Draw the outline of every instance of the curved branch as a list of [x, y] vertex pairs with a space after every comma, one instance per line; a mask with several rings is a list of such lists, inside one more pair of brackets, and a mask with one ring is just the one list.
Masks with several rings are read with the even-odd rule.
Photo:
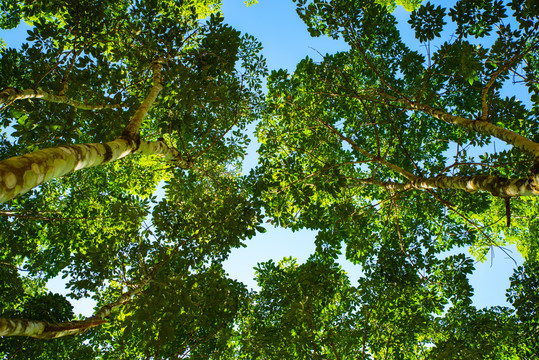
[[437, 119], [448, 123], [466, 128], [472, 131], [487, 135], [492, 136], [518, 148], [527, 153], [536, 159], [539, 159], [539, 144], [534, 142], [523, 136], [513, 131], [502, 128], [480, 118], [473, 120], [459, 116], [450, 114], [440, 109], [434, 108], [428, 105], [402, 98], [401, 99], [381, 91], [377, 93], [384, 98], [395, 103], [399, 104], [405, 108], [411, 110], [419, 111], [432, 116]]
[[116, 301], [103, 306], [96, 311], [92, 316], [80, 321], [74, 321], [55, 324], [51, 324], [46, 321], [40, 321], [20, 319], [14, 319], [0, 318], [0, 336], [25, 336], [43, 339], [51, 339], [65, 336], [76, 335], [83, 333], [93, 327], [106, 323], [106, 319], [110, 316], [112, 312], [118, 309], [127, 303], [135, 296], [141, 292], [151, 281], [156, 271], [173, 258], [178, 249], [186, 240], [175, 247], [165, 259], [155, 265], [150, 273], [134, 287], [130, 290], [121, 294]]
[[122, 104], [89, 104], [72, 99], [64, 95], [55, 95], [40, 88], [36, 90], [32, 89], [19, 90], [14, 88], [7, 88], [0, 92], [0, 105], [3, 104], [8, 105], [15, 101], [26, 99], [37, 99], [55, 103], [60, 103], [68, 105], [81, 110], [87, 110], [91, 111], [121, 108]]
[[51, 339], [65, 336], [81, 334], [93, 327], [98, 326], [106, 322], [105, 318], [109, 316], [113, 310], [116, 310], [127, 302], [135, 295], [141, 291], [149, 282], [149, 278], [146, 278], [136, 287], [127, 292], [123, 293], [115, 302], [108, 304], [104, 306], [94, 313], [94, 315], [84, 320], [67, 322], [56, 324], [51, 324], [46, 321], [42, 321], [19, 319], [12, 319], [0, 318], [0, 336], [25, 336], [43, 339]]

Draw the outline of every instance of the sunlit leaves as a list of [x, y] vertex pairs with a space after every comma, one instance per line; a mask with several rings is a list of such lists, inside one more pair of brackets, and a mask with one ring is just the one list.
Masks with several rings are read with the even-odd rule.
[[499, 359], [521, 359], [526, 345], [519, 342], [517, 331], [518, 326], [516, 320], [509, 309], [501, 307], [496, 307], [485, 309], [478, 309], [471, 307], [456, 307], [448, 310], [444, 317], [439, 319], [438, 323], [434, 329], [435, 346], [429, 350], [429, 359], [443, 359], [456, 355], [461, 359], [473, 357]]

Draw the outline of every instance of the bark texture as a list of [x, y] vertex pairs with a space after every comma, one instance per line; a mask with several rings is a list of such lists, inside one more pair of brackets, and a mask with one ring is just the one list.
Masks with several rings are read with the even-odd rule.
[[76, 108], [82, 110], [98, 110], [119, 108], [122, 106], [118, 104], [89, 104], [71, 99], [64, 95], [56, 95], [38, 88], [37, 90], [31, 89], [20, 90], [13, 88], [8, 88], [0, 92], [0, 104], [8, 104], [18, 100], [29, 99], [37, 99], [57, 103], [62, 103]]
[[113, 141], [101, 144], [97, 143], [56, 147], [39, 150], [28, 154], [7, 159], [0, 162], [0, 203], [8, 201], [51, 179], [59, 177], [80, 169], [96, 166], [117, 160], [132, 154], [159, 155], [181, 167], [188, 168], [192, 166], [188, 161], [183, 159], [180, 153], [175, 149], [168, 147], [164, 141], [149, 142], [142, 140], [137, 141], [123, 136]]
[[[151, 142], [140, 140], [138, 132], [143, 121], [163, 87], [161, 81], [162, 59], [157, 59], [152, 66], [152, 78], [153, 84], [148, 94], [130, 120], [122, 136], [112, 141], [102, 144], [94, 143], [79, 145], [71, 145], [39, 150], [32, 153], [7, 159], [0, 162], [0, 203], [8, 201], [51, 179], [59, 177], [80, 169], [92, 167], [120, 159], [126, 156], [137, 153], [148, 155], [160, 155], [173, 162], [178, 166], [185, 168], [192, 168], [192, 162], [182, 159], [181, 154], [176, 150], [167, 146], [163, 141]], [[30, 97], [47, 99], [53, 101], [66, 98], [63, 96], [55, 96], [40, 90], [33, 90], [21, 91], [11, 87], [0, 92], [0, 104]]]
[[10, 319], [0, 318], [0, 336], [31, 336], [34, 334], [39, 334], [43, 332], [46, 326], [46, 322], [42, 321], [36, 321], [20, 319]]
[[367, 179], [358, 181], [362, 185], [375, 185], [383, 187], [389, 190], [404, 191], [414, 189], [422, 190], [435, 189], [447, 189], [462, 190], [470, 192], [480, 191], [487, 192], [499, 197], [535, 196], [539, 196], [539, 173], [524, 179], [508, 179], [495, 176], [484, 175], [468, 176], [458, 176], [454, 177], [448, 176], [442, 176], [431, 178], [417, 178], [409, 182], [404, 183], [386, 182]]

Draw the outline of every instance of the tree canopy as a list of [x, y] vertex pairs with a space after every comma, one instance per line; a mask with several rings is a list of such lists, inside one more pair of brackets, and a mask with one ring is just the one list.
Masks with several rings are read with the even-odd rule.
[[[532, 2], [459, 0], [450, 9], [416, 1], [293, 0], [311, 36], [328, 36], [345, 41], [349, 50], [299, 62], [295, 71], [273, 70], [269, 76], [258, 40], [227, 25], [217, 0], [79, 1], [0, 1], [0, 27], [14, 28], [22, 21], [32, 25], [25, 43], [18, 49], [3, 47], [0, 52], [0, 122], [2, 126], [0, 173], [0, 357], [7, 359], [49, 358], [152, 359], [291, 359], [533, 359], [539, 352], [538, 278], [539, 196], [539, 14]], [[303, 265], [291, 258], [260, 263], [256, 269], [257, 291], [228, 276], [222, 265], [232, 249], [248, 245], [248, 240], [264, 230], [263, 221], [294, 230], [317, 230], [316, 251]], [[476, 259], [484, 260], [490, 249], [514, 243], [526, 260], [513, 274], [507, 296], [510, 307], [475, 308], [468, 276], [474, 271], [473, 260], [455, 250], [468, 246]], [[67, 298], [46, 289], [48, 279], [64, 276], [72, 298], [92, 297], [97, 304], [92, 317], [76, 316]], [[409, 10], [409, 29], [426, 52], [404, 43], [392, 11], [398, 4]], [[256, 123], [259, 165], [242, 173], [242, 163], [250, 138], [246, 126]], [[360, 279], [351, 279], [335, 260], [342, 254], [363, 271]], [[525, 87], [531, 96], [524, 103], [507, 93], [508, 85]]]

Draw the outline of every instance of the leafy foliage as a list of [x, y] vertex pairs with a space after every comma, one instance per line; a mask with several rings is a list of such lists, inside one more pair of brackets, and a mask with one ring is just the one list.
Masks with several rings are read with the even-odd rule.
[[[110, 323], [63, 342], [54, 340], [55, 346], [39, 349], [38, 343], [27, 340], [6, 340], [5, 356], [34, 356], [38, 358], [62, 358], [79, 347], [81, 357], [117, 357], [117, 336], [122, 336], [121, 346], [134, 358], [161, 353], [163, 359], [180, 350], [174, 345], [188, 333], [193, 339], [184, 343], [183, 351], [193, 357], [224, 350], [237, 312], [245, 296], [243, 286], [227, 278], [218, 263], [225, 259], [230, 251], [260, 231], [261, 211], [256, 207], [239, 174], [240, 163], [249, 140], [243, 129], [259, 115], [262, 100], [261, 77], [265, 72], [265, 60], [260, 56], [261, 45], [251, 36], [242, 34], [224, 23], [217, 1], [196, 1], [138, 1], [67, 3], [63, 1], [1, 4], [10, 8], [10, 14], [2, 13], [3, 27], [12, 27], [22, 20], [32, 24], [26, 43], [19, 49], [6, 49], [1, 52], [0, 65], [5, 71], [0, 79], [0, 87], [14, 89], [15, 95], [29, 89], [52, 94], [62, 101], [50, 101], [18, 99], [6, 105], [0, 115], [6, 133], [2, 138], [1, 157], [6, 158], [48, 147], [94, 142], [105, 142], [125, 135], [126, 127], [145, 104], [148, 92], [160, 81], [163, 88], [140, 124], [135, 126], [135, 139], [164, 141], [196, 167], [188, 172], [157, 157], [130, 156], [121, 161], [79, 171], [62, 178], [54, 179], [2, 206], [0, 226], [4, 232], [0, 237], [2, 266], [28, 272], [26, 277], [5, 282], [4, 317], [25, 317], [51, 324], [84, 324], [92, 319], [75, 319], [65, 298], [45, 293], [46, 280], [61, 275], [66, 279], [71, 298], [93, 296], [102, 312], [109, 306], [114, 311], [136, 294], [142, 294], [130, 306], [110, 319]], [[169, 316], [187, 296], [193, 304], [178, 323], [191, 322], [189, 329], [169, 327]], [[22, 308], [19, 302], [26, 298], [20, 281], [35, 281], [35, 295], [30, 296]], [[163, 321], [154, 329], [145, 314], [151, 310], [151, 319], [159, 318]], [[162, 65], [161, 77], [156, 80], [154, 75], [156, 60]], [[200, 355], [195, 355], [195, 344], [200, 347]], [[229, 296], [230, 303], [220, 301]]]
[[[537, 218], [536, 208], [523, 205], [534, 199], [514, 198], [509, 201], [515, 222], [506, 228], [506, 204], [487, 193], [498, 194], [483, 187], [483, 193], [463, 192], [449, 184], [459, 177], [489, 176], [513, 179], [524, 178], [534, 169], [535, 153], [527, 151], [501, 134], [506, 130], [528, 139], [535, 139], [537, 123], [534, 111], [513, 98], [503, 97], [501, 89], [510, 72], [518, 73], [529, 55], [537, 51], [537, 36], [516, 31], [501, 23], [506, 11], [502, 4], [485, 2], [477, 10], [496, 8], [492, 18], [485, 18], [484, 35], [495, 21], [498, 25], [498, 36], [490, 48], [468, 42], [467, 36], [484, 34], [477, 28], [467, 26], [473, 20], [453, 15], [458, 31], [457, 38], [444, 41], [440, 39], [446, 20], [446, 9], [427, 3], [411, 14], [410, 22], [420, 41], [440, 41], [439, 49], [426, 58], [402, 42], [393, 17], [381, 8], [369, 2], [358, 2], [353, 8], [341, 1], [298, 2], [298, 11], [314, 37], [323, 34], [344, 39], [351, 46], [349, 51], [326, 56], [320, 65], [308, 58], [300, 62], [292, 75], [280, 69], [269, 76], [269, 113], [258, 126], [261, 159], [260, 182], [266, 209], [275, 223], [294, 228], [318, 229], [333, 236], [319, 236], [320, 246], [339, 249], [341, 242], [346, 243], [348, 259], [361, 264], [374, 246], [397, 233], [405, 250], [416, 242], [433, 252], [471, 244], [480, 259], [493, 246], [514, 242], [529, 259], [535, 258], [535, 229], [524, 222]], [[497, 125], [496, 129], [489, 133], [471, 125], [480, 120]], [[510, 143], [498, 151], [490, 152], [496, 136]], [[452, 14], [475, 5], [463, 0], [448, 12]], [[418, 181], [431, 181], [428, 187], [418, 186]], [[524, 81], [532, 92], [535, 81]], [[503, 55], [502, 47], [510, 50]]]
[[411, 14], [409, 22], [415, 31], [415, 37], [422, 42], [433, 40], [435, 38], [440, 36], [444, 25], [446, 24], [444, 20], [445, 10], [440, 6], [435, 7], [429, 1], [425, 4], [424, 4]]
[[[320, 64], [306, 57], [292, 73], [277, 69], [267, 77], [268, 91], [265, 100], [260, 81], [267, 73], [259, 42], [227, 25], [215, 0], [176, 0], [75, 2], [13, 1], [0, 2], [0, 26], [12, 29], [22, 20], [33, 25], [21, 49], [0, 49], [1, 122], [4, 132], [0, 140], [0, 156], [4, 159], [45, 148], [129, 138], [132, 142], [157, 141], [176, 151], [183, 162], [166, 161], [161, 157], [131, 156], [49, 181], [0, 207], [0, 318], [41, 320], [51, 334], [61, 326], [78, 335], [46, 341], [22, 338], [1, 338], [2, 358], [199, 359], [310, 359], [314, 358], [413, 359], [532, 359], [537, 352], [537, 262], [538, 210], [537, 193], [539, 147], [537, 66], [539, 46], [537, 12], [531, 2], [458, 0], [451, 9], [421, 1], [297, 0], [298, 12], [312, 35], [342, 38], [350, 50], [326, 56]], [[261, 263], [255, 269], [259, 290], [248, 292], [244, 285], [228, 277], [221, 264], [231, 252], [261, 231], [263, 220], [294, 230], [316, 229], [316, 252], [302, 265], [291, 258]], [[474, 308], [468, 276], [474, 271], [473, 261], [459, 251], [466, 245], [477, 259], [484, 260], [490, 248], [514, 242], [528, 261], [516, 270], [506, 296], [514, 307]], [[92, 297], [98, 303], [93, 318], [76, 318], [66, 297], [46, 291], [46, 280], [63, 275], [72, 298]], [[426, 54], [404, 44], [391, 10], [402, 4], [410, 12], [410, 31], [425, 46]], [[245, 127], [258, 120], [259, 166], [243, 177], [240, 167], [250, 140]], [[513, 77], [530, 91], [530, 104], [505, 95], [503, 87]], [[350, 279], [336, 261], [343, 255], [363, 270], [360, 279]]]
[[[73, 307], [66, 298], [58, 294], [43, 292], [43, 282], [29, 279], [28, 277], [21, 277], [15, 269], [1, 266], [0, 271], [0, 287], [1, 291], [0, 304], [0, 317], [19, 317], [37, 320], [45, 320], [53, 323], [74, 320]], [[71, 358], [82, 359], [96, 356], [92, 347], [82, 343], [85, 339], [64, 338], [54, 342], [42, 342], [30, 341], [24, 338], [9, 338], [3, 337], [0, 341], [0, 359], [24, 359], [31, 356], [37, 359], [46, 359], [50, 358], [67, 359]]]
[[478, 310], [468, 302], [454, 299], [453, 305], [444, 311], [448, 293], [469, 301], [466, 276], [471, 272], [471, 261], [460, 254], [438, 262], [433, 271], [427, 270], [422, 278], [409, 264], [387, 266], [398, 257], [380, 252], [377, 263], [368, 266], [365, 275], [359, 279], [357, 287], [352, 286], [346, 274], [331, 260], [314, 255], [301, 265], [290, 258], [285, 258], [277, 264], [272, 261], [260, 264], [257, 268], [257, 281], [262, 290], [250, 296], [250, 303], [241, 316], [237, 334], [232, 343], [235, 351], [229, 358], [268, 359], [290, 358], [307, 359], [318, 357], [329, 359], [355, 358], [424, 359], [468, 358], [521, 359], [527, 358], [529, 342], [519, 340], [525, 326], [510, 309], [498, 307]]

